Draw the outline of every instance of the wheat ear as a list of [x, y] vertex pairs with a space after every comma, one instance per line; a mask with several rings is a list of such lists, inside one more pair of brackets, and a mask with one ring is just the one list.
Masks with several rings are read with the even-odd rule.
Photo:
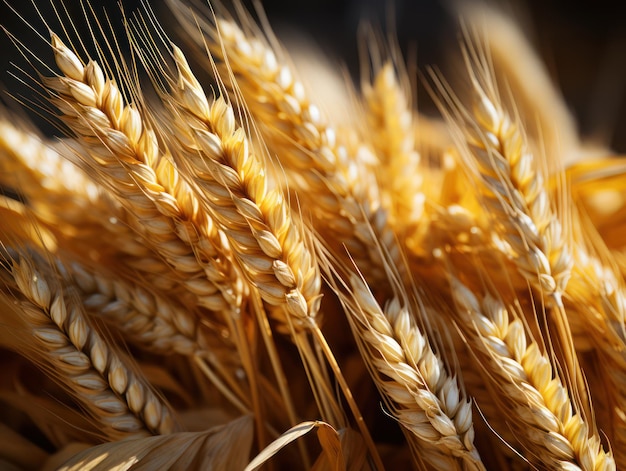
[[613, 427], [611, 436], [615, 449], [615, 457], [619, 466], [626, 465], [626, 331], [625, 323], [626, 309], [626, 292], [623, 284], [612, 269], [582, 246], [576, 244], [574, 253], [576, 262], [565, 294], [572, 299], [571, 307], [572, 317], [580, 324], [583, 340], [594, 348], [602, 359], [599, 368], [602, 372], [602, 378], [606, 385], [606, 391], [610, 399], [610, 416]]
[[441, 108], [443, 113], [451, 119], [451, 128], [459, 130], [464, 139], [459, 141], [461, 166], [480, 183], [479, 193], [486, 212], [493, 216], [494, 228], [509, 250], [508, 256], [515, 261], [520, 272], [547, 302], [553, 305], [560, 305], [563, 292], [570, 276], [573, 259], [561, 221], [553, 207], [541, 172], [537, 170], [537, 161], [529, 149], [521, 125], [502, 108], [486, 59], [471, 49], [465, 56], [472, 87], [471, 110], [465, 110], [457, 98], [453, 97], [441, 81], [436, 81], [452, 111]]
[[[212, 55], [222, 61], [219, 65], [223, 77], [232, 77], [233, 93], [245, 97], [245, 105], [262, 132], [264, 140], [272, 152], [279, 156], [281, 166], [291, 178], [291, 187], [297, 190], [299, 198], [314, 215], [313, 223], [330, 240], [336, 241], [335, 249], [337, 254], [344, 255], [343, 245], [357, 261], [360, 269], [374, 280], [380, 276], [382, 263], [375, 238], [383, 243], [401, 266], [399, 251], [394, 242], [394, 235], [388, 224], [389, 213], [381, 205], [378, 186], [373, 173], [365, 170], [374, 157], [368, 147], [360, 143], [355, 147], [342, 140], [335, 128], [328, 124], [321, 110], [307, 96], [303, 86], [292, 69], [278, 60], [275, 51], [260, 38], [246, 35], [234, 22], [218, 18], [216, 25], [201, 24], [211, 40], [208, 45]], [[191, 31], [197, 27], [198, 17], [173, 0], [175, 13]], [[204, 55], [205, 37], [193, 36]]]
[[67, 276], [77, 284], [85, 308], [117, 326], [121, 330], [139, 343], [157, 352], [163, 353], [174, 352], [184, 355], [191, 355], [202, 351], [208, 347], [208, 341], [200, 328], [198, 316], [173, 303], [169, 300], [156, 295], [140, 286], [96, 272], [78, 263], [69, 263]]
[[421, 191], [420, 156], [415, 147], [415, 127], [409, 94], [401, 84], [402, 75], [392, 62], [386, 62], [375, 74], [371, 83], [365, 82], [363, 86], [363, 95], [365, 99], [365, 109], [368, 125], [367, 129], [375, 152], [381, 162], [378, 181], [381, 191], [381, 196], [386, 207], [390, 209], [393, 224], [401, 232], [407, 231], [407, 226], [415, 225], [421, 217], [424, 208], [424, 196]]
[[141, 435], [170, 433], [176, 429], [173, 414], [168, 405], [154, 392], [149, 384], [107, 340], [93, 326], [73, 291], [60, 286], [53, 272], [36, 269], [33, 262], [22, 256], [18, 261], [13, 261], [10, 272], [15, 284], [16, 294], [25, 325], [32, 331], [33, 346], [46, 364], [55, 370], [55, 376], [66, 384], [70, 393], [102, 424], [104, 434], [111, 440]]
[[486, 59], [473, 50], [474, 56], [469, 51], [467, 61], [472, 87], [472, 109], [470, 113], [464, 112], [455, 100], [448, 98], [460, 123], [452, 121], [452, 125], [460, 128], [465, 137], [464, 142], [460, 142], [462, 166], [479, 182], [478, 190], [482, 203], [494, 224], [494, 231], [501, 238], [497, 245], [516, 265], [518, 272], [533, 286], [541, 300], [549, 306], [555, 334], [554, 338], [558, 341], [564, 364], [577, 387], [572, 393], [581, 395], [583, 406], [591, 417], [587, 387], [577, 359], [569, 324], [562, 300], [563, 293], [571, 274], [573, 258], [561, 220], [552, 206], [548, 191], [545, 187], [542, 173], [538, 171], [535, 156], [529, 151], [520, 123], [515, 121], [501, 106]]
[[518, 125], [498, 106], [496, 101], [474, 80], [475, 98], [473, 112], [476, 126], [468, 126], [468, 145], [475, 163], [484, 191], [482, 195], [486, 211], [494, 216], [496, 229], [509, 246], [511, 258], [515, 260], [519, 270], [542, 295], [554, 299], [554, 303], [558, 304], [570, 276], [573, 262], [570, 248], [566, 244], [566, 238], [559, 218], [552, 208], [549, 195], [540, 172], [536, 171], [534, 157], [525, 145], [524, 137]]
[[0, 162], [2, 184], [11, 187], [17, 185], [17, 189], [32, 203], [46, 204], [46, 197], [53, 202], [59, 201], [54, 207], [67, 211], [70, 219], [67, 223], [72, 224], [83, 222], [86, 215], [82, 214], [86, 207], [94, 211], [103, 205], [106, 209], [101, 212], [105, 215], [110, 209], [104, 201], [97, 201], [101, 195], [101, 189], [68, 160], [63, 158], [50, 144], [45, 143], [33, 132], [28, 131], [28, 126], [19, 122], [19, 127], [10, 121], [10, 115], [3, 116], [0, 109], [0, 151], [2, 155]]
[[[195, 336], [200, 334], [197, 321], [192, 314], [172, 306], [170, 302], [155, 296], [137, 285], [133, 285], [98, 274], [77, 262], [70, 262], [68, 266], [71, 276], [60, 262], [57, 270], [67, 276], [65, 282], [76, 286], [86, 307], [97, 310], [105, 317], [112, 318], [119, 328], [139, 342], [151, 346], [158, 351], [175, 351], [182, 354], [189, 354], [206, 347], [206, 343]], [[23, 203], [4, 197], [0, 197], [0, 211], [3, 222], [2, 238], [6, 240], [20, 240], [36, 246], [43, 246], [61, 258], [67, 258], [55, 245], [55, 239], [45, 231]]]
[[[133, 283], [128, 280], [114, 279], [104, 273], [97, 273], [87, 267], [75, 262], [68, 264], [67, 284], [75, 283], [87, 312], [105, 321], [119, 330], [132, 342], [162, 355], [176, 353], [181, 355], [194, 357], [201, 369], [226, 398], [242, 412], [248, 412], [247, 401], [236, 380], [234, 370], [240, 367], [234, 355], [234, 345], [225, 343], [222, 338], [200, 322], [201, 317], [199, 313], [188, 310], [173, 300], [159, 296], [139, 284]], [[209, 365], [218, 372], [219, 376], [209, 369]], [[232, 361], [224, 363], [224, 357]], [[221, 380], [220, 376], [225, 379], [228, 385]]]
[[479, 302], [473, 292], [456, 278], [452, 278], [452, 294], [457, 307], [459, 326], [469, 342], [473, 353], [484, 370], [491, 389], [495, 391], [492, 397], [499, 402], [501, 412], [507, 415], [509, 426], [532, 462], [538, 466], [545, 466], [549, 469], [582, 469], [586, 470], [615, 469], [615, 463], [611, 453], [602, 449], [601, 440], [593, 424], [588, 424], [579, 412], [564, 383], [541, 346], [535, 341], [520, 318], [511, 319], [509, 312], [500, 300], [488, 294]]
[[473, 444], [473, 427], [471, 407], [457, 383], [457, 378], [449, 375], [440, 356], [434, 351], [427, 335], [417, 326], [412, 308], [399, 295], [389, 299], [383, 308], [362, 278], [353, 272], [349, 277], [350, 295], [337, 289], [362, 354], [373, 378], [391, 411], [404, 429], [412, 449], [416, 463], [424, 462], [439, 469], [484, 469], [477, 451]]
[[207, 205], [211, 215], [229, 240], [233, 251], [249, 281], [258, 288], [264, 300], [272, 305], [285, 307], [296, 327], [301, 328], [313, 323], [319, 309], [321, 280], [315, 259], [305, 242], [303, 231], [293, 220], [285, 198], [278, 189], [268, 189], [269, 183], [263, 164], [250, 150], [248, 141], [243, 129], [237, 128], [233, 109], [220, 97], [210, 105], [197, 79], [193, 75], [181, 51], [175, 47], [173, 51], [179, 73], [177, 94], [181, 97], [179, 110], [187, 119], [175, 120], [182, 125], [181, 135], [191, 135], [192, 146], [187, 145], [187, 151], [181, 164], [188, 170], [195, 185], [202, 191], [201, 200]]
[[173, 53], [179, 75], [174, 93], [173, 112], [181, 118], [174, 121], [181, 124], [176, 131], [185, 153], [180, 156], [182, 168], [186, 169], [189, 177], [200, 191], [199, 198], [228, 239], [234, 255], [248, 281], [257, 288], [263, 300], [269, 304], [280, 308], [278, 320], [286, 332], [301, 332], [316, 325], [316, 316], [319, 309], [321, 280], [315, 259], [305, 243], [302, 231], [291, 218], [291, 211], [279, 189], [269, 190], [269, 184], [263, 163], [249, 151], [249, 144], [243, 129], [237, 128], [233, 108], [220, 98], [209, 104], [202, 88], [190, 69], [182, 52], [174, 45]]
[[133, 105], [124, 105], [121, 93], [112, 80], [106, 80], [98, 64], [92, 61], [84, 67], [79, 58], [52, 33], [52, 44], [57, 64], [66, 76], [46, 79], [46, 84], [57, 94], [51, 99], [63, 113], [63, 118], [87, 145], [86, 156], [79, 156], [81, 164], [100, 176], [100, 180], [114, 192], [144, 230], [144, 241], [155, 249], [175, 270], [184, 286], [198, 297], [200, 304], [211, 310], [220, 311], [242, 297], [238, 294], [243, 288], [234, 272], [228, 270], [230, 264], [218, 261], [213, 251], [220, 249], [221, 240], [211, 224], [198, 209], [197, 202], [174, 166], [169, 155], [160, 151], [156, 134]]
[[[168, 61], [161, 54], [155, 42], [153, 33], [145, 27], [145, 23], [137, 22], [131, 26], [131, 41], [151, 76], [152, 81], [175, 120], [168, 123], [167, 116], [161, 123], [173, 137], [172, 142], [182, 171], [193, 186], [192, 172], [187, 167], [185, 152], [198, 153], [192, 129], [194, 123], [201, 128], [206, 128], [206, 123], [202, 123], [194, 113], [199, 105], [203, 112], [207, 110], [200, 105], [209, 103], [200, 85], [191, 72], [181, 51], [169, 41], [166, 46], [173, 46], [178, 74], [173, 75], [171, 69], [165, 65]], [[286, 379], [267, 318], [267, 311], [260, 298], [258, 290], [253, 287], [246, 301], [250, 312], [256, 317], [261, 335], [272, 365], [289, 419], [294, 426], [297, 422], [295, 410]], [[258, 364], [257, 352], [252, 351], [253, 345], [247, 319], [234, 309], [230, 316], [233, 321], [233, 334], [242, 358], [241, 362], [249, 378], [253, 409], [262, 415], [261, 406], [260, 387], [264, 378], [257, 372]], [[285, 315], [284, 304], [280, 305], [278, 317], [282, 330], [289, 330], [291, 326]], [[257, 422], [258, 437], [260, 445], [264, 445], [263, 419]], [[304, 462], [309, 463], [306, 450], [300, 445]], [[198, 196], [201, 203], [207, 197], [199, 190]], [[233, 257], [229, 257], [228, 262], [233, 267], [237, 266]], [[300, 340], [305, 340], [300, 336], [296, 337]], [[177, 120], [185, 120], [184, 124]], [[300, 347], [300, 341], [295, 343]], [[206, 204], [202, 209], [207, 210]]]
[[127, 216], [124, 212], [104, 190], [58, 151], [56, 146], [43, 140], [24, 123], [19, 128], [9, 120], [9, 116], [0, 116], [0, 182], [8, 188], [14, 187], [27, 201], [32, 215], [61, 237], [59, 241], [68, 249], [73, 249], [76, 243], [86, 251], [90, 241], [104, 232], [110, 236], [104, 239], [99, 252], [109, 254], [121, 250], [130, 254], [145, 255], [146, 249], [136, 242], [134, 234], [125, 223]]

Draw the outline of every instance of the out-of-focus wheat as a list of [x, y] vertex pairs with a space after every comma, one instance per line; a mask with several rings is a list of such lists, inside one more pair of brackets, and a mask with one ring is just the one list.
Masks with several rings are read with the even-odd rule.
[[408, 231], [419, 222], [423, 213], [424, 197], [421, 190], [420, 156], [415, 147], [416, 143], [414, 119], [410, 96], [406, 90], [407, 85], [402, 83], [404, 76], [391, 62], [387, 62], [380, 69], [376, 71], [371, 84], [366, 82], [363, 87], [363, 94], [367, 105], [366, 116], [374, 150], [380, 161], [381, 172], [378, 178], [384, 204], [390, 210], [392, 218], [391, 222], [399, 234]]

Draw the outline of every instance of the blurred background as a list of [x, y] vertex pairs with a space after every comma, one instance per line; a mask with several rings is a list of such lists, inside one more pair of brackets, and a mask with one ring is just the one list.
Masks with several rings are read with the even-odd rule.
[[[525, 32], [539, 54], [575, 116], [581, 133], [584, 137], [612, 147], [618, 153], [626, 153], [626, 37], [625, 16], [618, 2], [599, 0], [592, 2], [574, 2], [563, 0], [521, 0], [496, 3], [520, 21]], [[434, 0], [280, 0], [262, 0], [262, 5], [279, 38], [286, 38], [295, 33], [303, 35], [318, 44], [322, 52], [339, 66], [344, 64], [354, 78], [358, 77], [358, 27], [366, 20], [382, 27], [393, 23], [402, 50], [412, 56], [422, 71], [429, 65], [435, 65], [446, 71], [448, 51], [458, 49], [457, 14], [451, 1]], [[16, 10], [41, 31], [45, 30], [28, 0], [4, 0], [0, 5], [0, 20], [4, 28], [49, 63], [51, 56], [43, 41], [24, 25], [12, 9]], [[2, 33], [0, 52], [0, 85], [4, 91], [2, 101], [10, 102], [6, 90], [17, 96], [30, 93], [10, 74], [17, 72], [14, 63], [21, 67], [29, 67], [6, 33]], [[120, 26], [118, 0], [90, 1], [98, 15], [105, 9], [111, 17], [113, 26]], [[64, 5], [73, 18], [82, 19], [80, 0], [53, 0], [56, 6]], [[418, 102], [421, 110], [433, 112], [432, 103], [421, 86], [418, 90]], [[150, 2], [161, 21], [166, 22], [172, 16], [162, 2]], [[54, 12], [48, 0], [35, 2], [45, 18], [53, 18]], [[130, 13], [141, 5], [140, 0], [122, 0], [125, 10]]]

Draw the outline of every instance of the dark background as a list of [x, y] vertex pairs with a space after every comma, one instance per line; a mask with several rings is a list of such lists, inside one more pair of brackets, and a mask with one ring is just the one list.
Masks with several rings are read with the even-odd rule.
[[[616, 2], [605, 0], [590, 2], [575, 2], [563, 0], [526, 0], [506, 3], [506, 8], [525, 20], [527, 32], [577, 119], [581, 134], [612, 146], [617, 152], [626, 153], [626, 15]], [[426, 65], [439, 65], [445, 69], [446, 52], [457, 42], [456, 16], [447, 2], [440, 0], [395, 0], [390, 10], [390, 2], [379, 0], [266, 0], [262, 3], [272, 25], [279, 34], [285, 27], [313, 37], [325, 53], [346, 64], [354, 75], [358, 74], [357, 53], [357, 30], [360, 22], [367, 19], [383, 26], [390, 21], [392, 9], [400, 45], [404, 49], [416, 46], [418, 66], [423, 70]], [[37, 26], [39, 31], [45, 31], [28, 0], [0, 0], [0, 19], [2, 26], [33, 49], [50, 64], [51, 56], [44, 43], [20, 21], [7, 4], [11, 5]], [[27, 64], [6, 34], [0, 32], [0, 86], [16, 95], [29, 94], [8, 71], [17, 71], [10, 61], [23, 67]], [[119, 24], [117, 0], [91, 1], [95, 10], [101, 12], [104, 7], [111, 15], [113, 25]], [[82, 18], [79, 1], [65, 0], [65, 5], [74, 18]], [[171, 17], [161, 2], [150, 2], [163, 23]], [[46, 17], [50, 19], [50, 3], [46, 0], [36, 2]], [[432, 108], [424, 92], [419, 91], [421, 109], [428, 111]], [[130, 12], [141, 4], [139, 0], [123, 0], [126, 11]], [[60, 0], [53, 0], [58, 7]], [[7, 94], [3, 98], [7, 103]]]

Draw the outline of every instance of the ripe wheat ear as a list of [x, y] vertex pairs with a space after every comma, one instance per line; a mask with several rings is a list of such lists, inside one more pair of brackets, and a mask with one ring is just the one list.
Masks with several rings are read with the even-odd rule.
[[65, 384], [68, 390], [102, 425], [104, 435], [110, 440], [153, 434], [171, 433], [176, 430], [174, 415], [167, 404], [155, 393], [145, 379], [129, 364], [127, 359], [106, 340], [91, 323], [82, 306], [76, 293], [70, 290], [63, 292], [53, 271], [45, 272], [35, 266], [36, 261], [40, 267], [43, 260], [29, 259], [29, 255], [23, 255], [11, 262], [10, 272], [4, 274], [4, 279], [10, 274], [9, 287], [13, 286], [11, 294], [17, 297], [24, 323], [31, 332], [35, 343], [32, 351], [43, 364], [50, 365], [51, 372], [58, 368], [57, 379]]

